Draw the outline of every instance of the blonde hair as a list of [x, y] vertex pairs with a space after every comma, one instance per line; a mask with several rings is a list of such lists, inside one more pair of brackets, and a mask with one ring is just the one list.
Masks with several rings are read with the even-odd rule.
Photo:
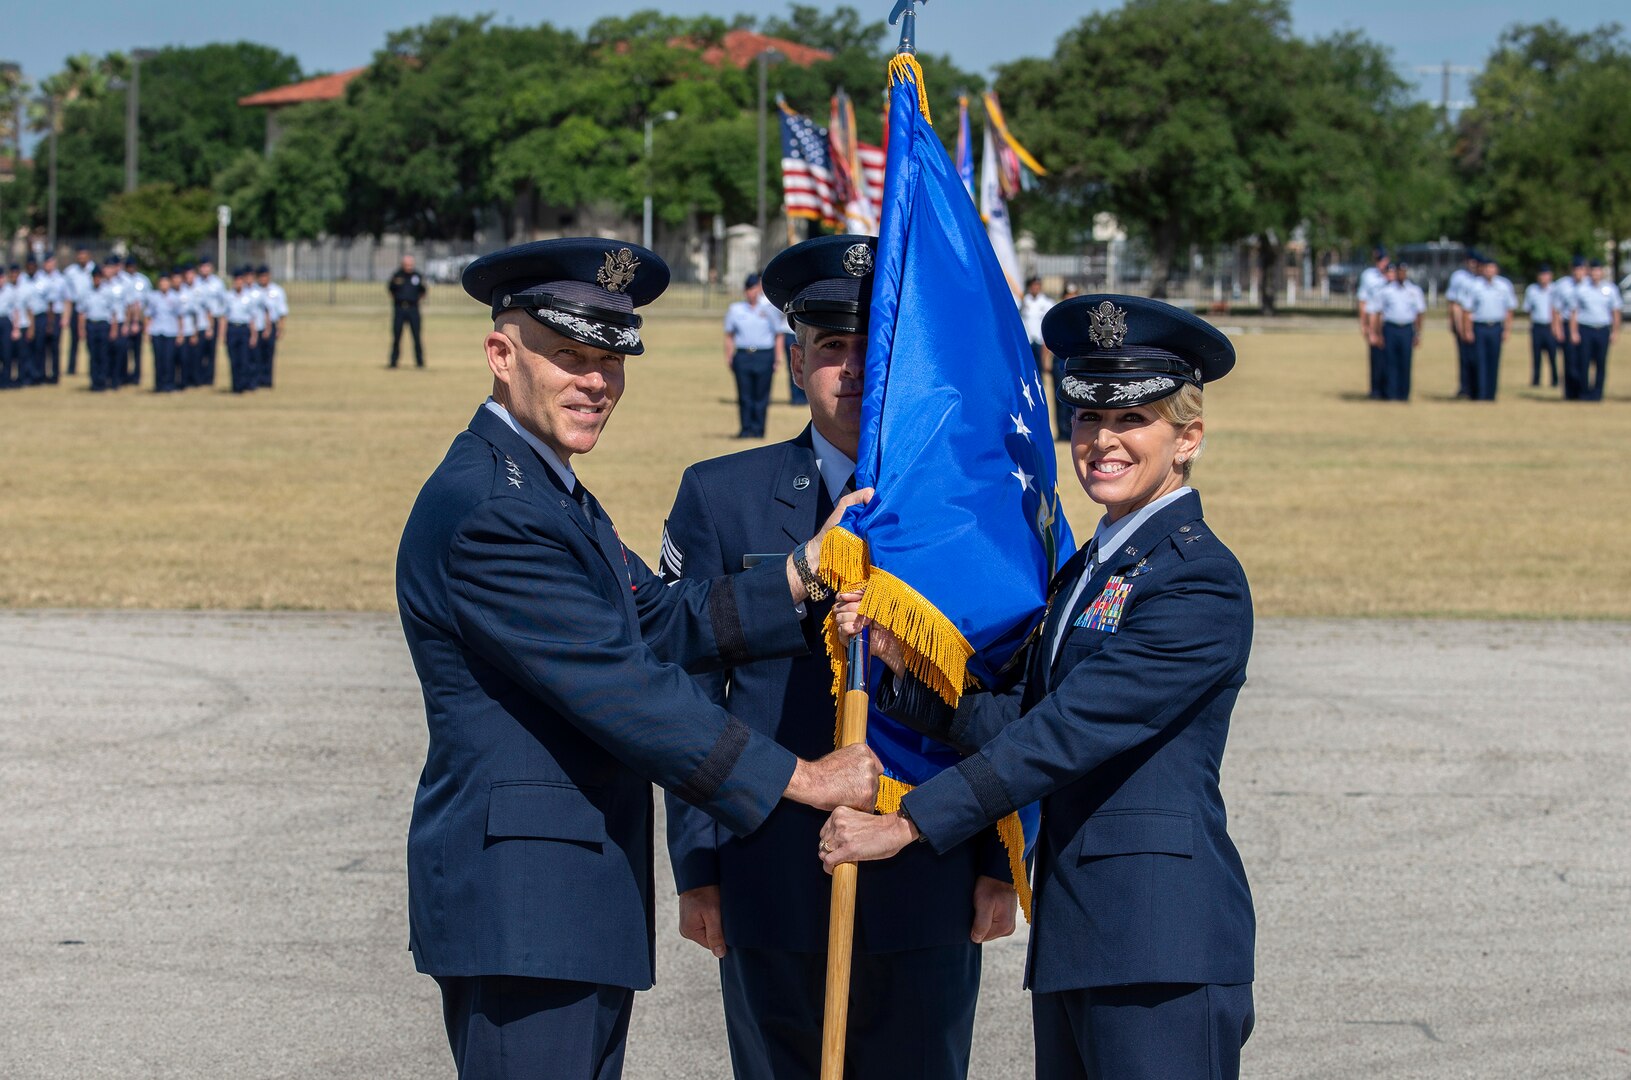
[[[1149, 403], [1148, 408], [1159, 418], [1180, 429], [1203, 417], [1203, 396], [1201, 388], [1185, 382], [1177, 392]], [[1194, 463], [1204, 448], [1204, 434], [1202, 441], [1193, 454], [1181, 465], [1185, 482], [1189, 480]]]

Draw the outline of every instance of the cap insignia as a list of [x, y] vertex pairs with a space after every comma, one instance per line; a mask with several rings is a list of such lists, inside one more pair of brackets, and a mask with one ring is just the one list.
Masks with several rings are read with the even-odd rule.
[[843, 256], [842, 264], [845, 271], [850, 275], [857, 278], [862, 277], [872, 272], [874, 267], [874, 258], [870, 246], [864, 243], [856, 243], [847, 248]]
[[623, 248], [613, 252], [607, 252], [602, 267], [597, 271], [596, 283], [610, 292], [621, 293], [632, 283], [639, 263], [629, 248]]
[[1089, 310], [1090, 320], [1089, 336], [1100, 349], [1112, 349], [1121, 347], [1128, 333], [1125, 310], [1117, 307], [1107, 300]]

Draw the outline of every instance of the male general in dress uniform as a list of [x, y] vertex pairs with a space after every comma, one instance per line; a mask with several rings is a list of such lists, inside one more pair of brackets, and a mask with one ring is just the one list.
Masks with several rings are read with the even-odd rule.
[[1618, 285], [1605, 278], [1603, 262], [1594, 258], [1590, 263], [1590, 279], [1576, 288], [1572, 307], [1570, 335], [1577, 347], [1578, 356], [1579, 400], [1602, 401], [1609, 347], [1616, 342], [1622, 319], [1623, 301]]
[[1541, 387], [1542, 359], [1543, 354], [1549, 364], [1550, 384], [1554, 388], [1559, 385], [1558, 340], [1554, 330], [1556, 319], [1556, 299], [1551, 265], [1544, 263], [1539, 266], [1535, 280], [1526, 287], [1521, 305], [1530, 318], [1531, 364], [1531, 387]]
[[1362, 336], [1368, 344], [1368, 396], [1373, 399], [1382, 399], [1382, 375], [1384, 363], [1384, 351], [1375, 332], [1376, 316], [1375, 310], [1381, 290], [1387, 282], [1388, 254], [1378, 246], [1372, 253], [1373, 264], [1361, 271], [1357, 292], [1359, 323]]
[[1487, 256], [1481, 264], [1481, 275], [1465, 288], [1462, 301], [1471, 330], [1475, 363], [1472, 375], [1471, 399], [1491, 402], [1496, 399], [1501, 349], [1509, 335], [1514, 310], [1517, 306], [1517, 298], [1511, 281], [1500, 274], [1497, 260]]
[[[408, 835], [410, 942], [418, 968], [439, 981], [450, 1045], [462, 1076], [615, 1080], [621, 1068], [634, 991], [652, 986], [655, 954], [652, 780], [741, 835], [755, 830], [784, 796], [811, 806], [873, 804], [878, 762], [865, 747], [849, 747], [811, 763], [712, 703], [691, 675], [755, 659], [806, 652], [810, 567], [785, 556], [735, 576], [665, 586], [621, 541], [602, 507], [574, 476], [574, 457], [593, 450], [623, 390], [625, 359], [644, 353], [636, 310], [662, 293], [670, 276], [661, 258], [643, 248], [590, 237], [529, 243], [477, 259], [463, 274], [464, 289], [492, 309], [494, 325], [483, 341], [494, 390], [424, 486], [405, 527], [397, 564], [398, 607], [425, 699], [430, 744]], [[808, 540], [810, 563], [834, 517]]]
[[410, 330], [414, 347], [416, 367], [423, 368], [425, 364], [421, 335], [420, 304], [428, 288], [423, 277], [417, 270], [414, 255], [404, 255], [399, 268], [389, 280], [387, 288], [392, 300], [393, 313], [391, 350], [388, 366], [396, 369], [399, 360], [401, 335], [404, 326]]
[[[791, 369], [808, 396], [812, 422], [797, 438], [698, 464], [687, 470], [665, 526], [659, 570], [666, 580], [704, 579], [737, 572], [757, 559], [779, 560], [822, 522], [853, 481], [876, 238], [840, 235], [812, 239], [783, 251], [764, 270], [764, 293], [792, 321], [797, 337]], [[680, 933], [719, 956], [727, 1028], [736, 1080], [797, 1080], [818, 1076], [821, 1052], [830, 880], [810, 854], [825, 816], [802, 806], [783, 804], [749, 837], [731, 837], [704, 815], [670, 795], [667, 836], [680, 899]], [[858, 890], [857, 939], [847, 1053], [851, 1080], [937, 1080], [966, 1076], [981, 966], [980, 943], [1012, 932], [1017, 904], [1002, 844], [990, 833], [939, 855], [922, 845], [893, 864], [867, 865]], [[736, 666], [701, 680], [712, 698], [757, 731], [806, 758], [832, 747], [836, 708], [824, 646], [812, 639], [812, 655]]]

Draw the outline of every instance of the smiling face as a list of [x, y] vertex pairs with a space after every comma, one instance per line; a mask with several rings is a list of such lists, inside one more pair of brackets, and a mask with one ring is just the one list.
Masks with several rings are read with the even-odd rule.
[[1183, 462], [1193, 458], [1201, 442], [1204, 424], [1199, 418], [1181, 426], [1163, 420], [1150, 405], [1124, 409], [1076, 409], [1072, 434], [1072, 456], [1079, 481], [1091, 499], [1105, 507], [1112, 522], [1183, 486], [1184, 474]]
[[493, 396], [515, 419], [557, 453], [565, 464], [572, 455], [592, 451], [624, 388], [624, 355], [581, 343], [554, 332], [523, 313], [505, 312], [485, 341], [486, 355], [495, 380]]
[[798, 329], [798, 343], [791, 349], [790, 364], [794, 380], [808, 395], [814, 427], [829, 441], [853, 460], [857, 455], [866, 346], [865, 334], [847, 333], [800, 325]]

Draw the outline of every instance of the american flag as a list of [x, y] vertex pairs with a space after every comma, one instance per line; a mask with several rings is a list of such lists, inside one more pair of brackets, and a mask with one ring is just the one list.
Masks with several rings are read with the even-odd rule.
[[[783, 106], [782, 133], [784, 209], [788, 217], [815, 220], [829, 227], [837, 227], [845, 224], [844, 185], [834, 169], [835, 149], [828, 129], [817, 126], [810, 119]], [[872, 232], [876, 232], [877, 217], [881, 212], [885, 157], [881, 149], [861, 144], [858, 148], [866, 199], [872, 208]]]

